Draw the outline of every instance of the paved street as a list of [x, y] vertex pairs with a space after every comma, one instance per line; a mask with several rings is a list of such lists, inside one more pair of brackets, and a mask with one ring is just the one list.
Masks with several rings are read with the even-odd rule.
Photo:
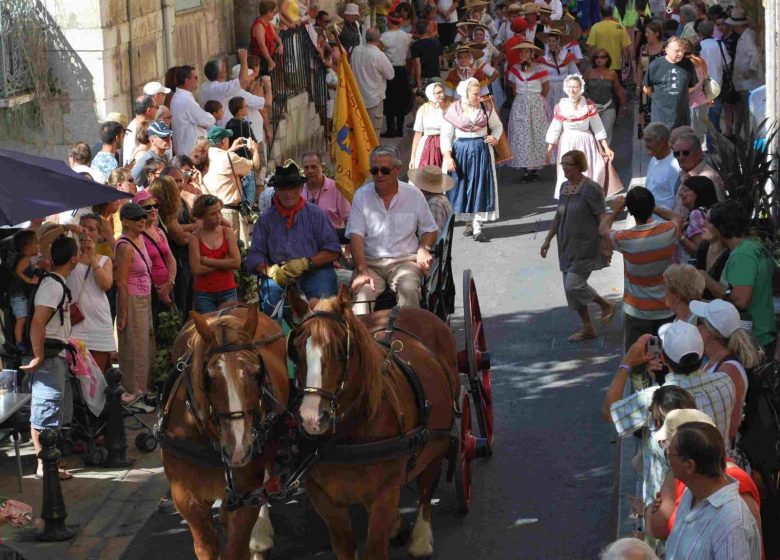
[[[452, 323], [462, 348], [461, 271], [469, 267], [474, 272], [493, 361], [493, 389], [496, 413], [496, 444], [493, 459], [474, 462], [474, 490], [471, 514], [463, 516], [456, 515], [453, 486], [441, 481], [433, 516], [436, 558], [546, 559], [592, 559], [613, 536], [613, 491], [615, 447], [612, 427], [601, 421], [598, 413], [603, 395], [619, 356], [622, 327], [619, 315], [599, 338], [574, 345], [565, 340], [578, 326], [576, 315], [567, 309], [553, 245], [547, 260], [540, 259], [538, 251], [552, 214], [553, 170], [545, 170], [540, 183], [516, 183], [516, 172], [501, 170], [501, 221], [487, 228], [492, 242], [481, 245], [461, 236], [462, 224], [456, 230], [453, 252], [459, 305]], [[272, 509], [276, 540], [275, 559], [333, 558], [324, 525], [305, 501]], [[150, 520], [121, 558], [129, 560], [181, 559], [194, 558], [189, 532], [178, 515], [157, 514]], [[611, 267], [592, 275], [593, 287], [611, 299], [619, 301], [622, 291], [622, 259], [616, 254]], [[629, 120], [616, 131], [617, 162], [622, 179], [628, 184], [631, 166], [631, 124]], [[405, 490], [402, 504], [409, 520], [414, 521], [414, 494]], [[354, 516], [357, 533], [365, 532], [364, 516], [358, 511]], [[392, 558], [405, 558], [404, 550], [395, 550]]]

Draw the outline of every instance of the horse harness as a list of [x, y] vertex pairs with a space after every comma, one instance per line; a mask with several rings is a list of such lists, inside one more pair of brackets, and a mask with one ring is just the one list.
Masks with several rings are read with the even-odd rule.
[[344, 318], [334, 313], [319, 311], [312, 312], [300, 322], [288, 337], [288, 356], [295, 355], [294, 347], [291, 352], [293, 336], [302, 325], [315, 318], [326, 318], [334, 321], [346, 331], [346, 345], [344, 359], [344, 369], [337, 390], [332, 393], [316, 387], [303, 387], [303, 394], [317, 394], [329, 400], [335, 424], [334, 433], [330, 438], [320, 442], [314, 453], [316, 457], [306, 464], [306, 473], [301, 473], [300, 479], [312, 470], [317, 463], [334, 464], [365, 464], [408, 456], [407, 473], [415, 467], [417, 453], [430, 439], [450, 439], [452, 435], [451, 429], [430, 430], [428, 426], [431, 404], [426, 398], [424, 388], [412, 365], [396, 354], [403, 350], [403, 341], [391, 339], [395, 331], [403, 332], [419, 340], [418, 336], [394, 325], [400, 308], [396, 306], [392, 311], [382, 339], [376, 341], [387, 350], [383, 374], [394, 364], [400, 370], [412, 390], [420, 417], [417, 426], [410, 431], [397, 437], [366, 443], [345, 443], [344, 440], [366, 419], [364, 415], [354, 415], [347, 418], [349, 408], [339, 414], [338, 399], [349, 381], [349, 361], [353, 352], [350, 328]]

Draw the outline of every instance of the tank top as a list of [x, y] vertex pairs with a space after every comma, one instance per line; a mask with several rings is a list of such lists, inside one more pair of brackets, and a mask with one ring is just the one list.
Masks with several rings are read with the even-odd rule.
[[128, 276], [128, 293], [134, 296], [141, 297], [150, 296], [152, 287], [151, 270], [151, 262], [143, 242], [139, 239], [139, 243], [135, 243], [123, 235], [117, 242], [117, 247], [123, 244], [129, 244], [131, 248], [132, 258]]
[[273, 26], [269, 22], [265, 21], [262, 17], [258, 16], [254, 21], [251, 28], [250, 53], [262, 58], [263, 56], [260, 46], [254, 34], [255, 30], [258, 25], [262, 26], [265, 32], [265, 36], [264, 42], [269, 54], [273, 58], [276, 51], [276, 41], [274, 40], [275, 32]]
[[[195, 291], [215, 293], [236, 288], [236, 286], [233, 270], [219, 270], [205, 274], [194, 276], [193, 287]], [[229, 253], [227, 241], [227, 237], [224, 233], [224, 226], [223, 229], [223, 239], [221, 244], [217, 249], [213, 249], [207, 246], [198, 234], [195, 234], [198, 239], [199, 247], [201, 256], [217, 259], [223, 259], [227, 257]]]
[[160, 241], [155, 241], [148, 233], [144, 232], [142, 236], [146, 249], [152, 263], [151, 270], [152, 278], [156, 286], [161, 286], [168, 280], [168, 268], [166, 262], [166, 257], [171, 254], [165, 234], [159, 227], [156, 227], [157, 233]]
[[588, 79], [586, 86], [587, 96], [590, 100], [599, 105], [606, 105], [612, 100], [613, 94], [613, 83], [609, 80], [600, 77]]

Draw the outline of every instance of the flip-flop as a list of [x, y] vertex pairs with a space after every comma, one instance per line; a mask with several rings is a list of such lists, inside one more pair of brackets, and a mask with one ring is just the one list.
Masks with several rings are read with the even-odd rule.
[[611, 321], [613, 319], [617, 309], [617, 305], [612, 305], [610, 309], [607, 313], [602, 314], [602, 318], [601, 322], [602, 326], [607, 326]]
[[595, 331], [578, 331], [568, 337], [568, 342], [577, 342], [589, 339], [596, 338], [596, 334]]

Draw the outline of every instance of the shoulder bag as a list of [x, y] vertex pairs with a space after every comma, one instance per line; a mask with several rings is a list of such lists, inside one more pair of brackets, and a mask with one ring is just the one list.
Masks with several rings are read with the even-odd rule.
[[735, 88], [733, 81], [733, 71], [734, 61], [732, 60], [730, 64], [727, 62], [723, 48], [723, 41], [717, 41], [723, 64], [723, 75], [720, 93], [720, 98], [725, 102], [731, 104], [736, 104], [739, 100], [739, 93]]
[[[498, 165], [507, 161], [511, 160], [513, 156], [506, 132], [502, 132], [501, 136], [497, 138], [497, 142], [493, 147], [495, 159], [495, 164]], [[483, 110], [489, 117], [490, 113], [488, 111], [494, 111], [493, 105], [492, 96], [486, 96], [481, 98], [480, 103]], [[492, 134], [492, 130], [488, 131]]]

